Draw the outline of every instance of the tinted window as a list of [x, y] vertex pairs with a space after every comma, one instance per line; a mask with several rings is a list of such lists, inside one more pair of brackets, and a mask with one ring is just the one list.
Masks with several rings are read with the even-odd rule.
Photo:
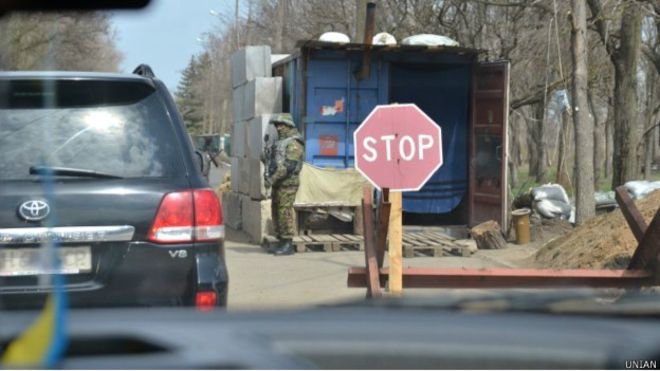
[[176, 141], [166, 109], [153, 88], [141, 82], [93, 81], [17, 81], [0, 83], [0, 89], [7, 94], [0, 105], [0, 179], [30, 179], [29, 169], [33, 165], [57, 166], [98, 171], [129, 178], [170, 176], [178, 163]]

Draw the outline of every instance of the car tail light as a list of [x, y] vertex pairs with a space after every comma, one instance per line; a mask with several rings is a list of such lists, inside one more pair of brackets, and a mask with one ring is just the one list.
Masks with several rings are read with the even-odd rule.
[[217, 293], [213, 291], [206, 291], [204, 292], [200, 292], [196, 293], [195, 300], [195, 304], [196, 308], [202, 310], [207, 311], [212, 309], [216, 306], [217, 300]]
[[166, 194], [162, 200], [150, 231], [149, 236], [149, 240], [161, 243], [175, 243], [192, 241], [194, 221], [193, 214], [193, 199], [192, 192], [176, 192]]
[[195, 225], [195, 239], [198, 241], [216, 240], [224, 237], [223, 215], [219, 199], [214, 191], [210, 189], [194, 190]]
[[202, 189], [168, 193], [164, 196], [158, 210], [148, 237], [150, 241], [161, 243], [182, 243], [198, 241], [210, 241], [224, 238], [223, 216], [219, 199], [212, 189]]

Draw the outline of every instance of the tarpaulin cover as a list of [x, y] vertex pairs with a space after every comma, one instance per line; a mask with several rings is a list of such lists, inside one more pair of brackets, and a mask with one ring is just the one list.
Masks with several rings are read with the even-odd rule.
[[469, 94], [471, 70], [470, 65], [457, 65], [391, 64], [390, 101], [397, 103], [414, 103], [440, 126], [442, 131], [444, 161], [442, 166], [419, 192], [406, 192], [403, 196], [403, 209], [407, 212], [434, 214], [452, 212], [466, 196], [468, 187], [468, 126]]
[[354, 168], [339, 169], [325, 168], [320, 168], [304, 162], [300, 177], [300, 187], [298, 191], [294, 205], [330, 205], [353, 206], [360, 206], [362, 198], [363, 186], [371, 184]]

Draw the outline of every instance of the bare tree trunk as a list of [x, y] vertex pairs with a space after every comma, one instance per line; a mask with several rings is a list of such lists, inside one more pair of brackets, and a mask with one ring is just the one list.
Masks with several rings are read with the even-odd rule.
[[604, 176], [607, 180], [611, 177], [613, 169], [613, 143], [614, 121], [613, 106], [608, 104], [608, 111], [605, 123], [605, 161]]
[[545, 108], [543, 104], [539, 103], [534, 105], [534, 116], [535, 120], [533, 123], [533, 130], [532, 134], [534, 138], [534, 148], [531, 148], [534, 153], [535, 163], [534, 173], [530, 173], [530, 176], [534, 176], [535, 180], [540, 183], [544, 182], [547, 175], [547, 162], [546, 157], [547, 151], [545, 143], [545, 126], [543, 121]]
[[527, 145], [528, 167], [528, 174], [529, 178], [535, 177], [538, 171], [539, 162], [538, 159], [538, 154], [537, 147], [541, 144], [537, 142], [537, 138], [539, 135], [537, 132], [539, 128], [538, 123], [533, 117], [532, 119], [526, 118], [527, 130]]
[[248, 11], [246, 29], [246, 37], [245, 37], [247, 45], [251, 45], [253, 42], [252, 37], [253, 39], [253, 16], [254, 0], [249, 0], [248, 3]]
[[358, 43], [362, 43], [364, 38], [365, 25], [366, 17], [366, 11], [368, 0], [356, 0], [356, 10], [354, 42]]
[[593, 217], [595, 213], [594, 182], [594, 168], [593, 155], [594, 151], [593, 122], [589, 116], [588, 85], [588, 55], [587, 51], [586, 0], [572, 0], [573, 13], [571, 17], [572, 23], [572, 48], [573, 70], [572, 88], [573, 94], [572, 106], [575, 135], [575, 170], [576, 190], [575, 194], [576, 204], [576, 224], [581, 224]]
[[597, 114], [596, 113], [596, 107], [594, 103], [594, 97], [590, 88], [588, 92], [590, 110], [594, 126], [593, 132], [594, 148], [593, 156], [594, 178], [594, 186], [597, 191], [601, 180], [601, 177], [603, 173], [604, 161], [605, 156], [604, 155], [606, 138], [605, 137], [604, 122], [600, 122]]
[[651, 130], [645, 137], [645, 143], [644, 164], [643, 168], [644, 170], [643, 174], [645, 180], [650, 180], [652, 176], [653, 152], [653, 138], [654, 136]]
[[240, 0], [236, 0], [235, 3], [235, 9], [234, 22], [235, 22], [234, 26], [236, 35], [235, 34], [236, 49], [237, 51], [240, 47], [240, 29], [239, 25], [240, 13]]
[[615, 76], [614, 101], [615, 121], [612, 188], [616, 188], [628, 181], [639, 177], [639, 169], [637, 147], [639, 135], [637, 130], [638, 116], [637, 91], [636, 87], [637, 77], [636, 72], [640, 57], [641, 39], [641, 21], [642, 15], [639, 5], [635, 3], [627, 3], [623, 13], [621, 27], [621, 45], [614, 57]]
[[569, 177], [567, 153], [568, 155], [568, 144], [571, 140], [570, 131], [570, 123], [571, 119], [568, 111], [568, 107], [562, 112], [562, 119], [560, 125], [561, 125], [559, 135], [557, 169], [555, 182], [563, 186], [567, 190], [573, 190], [572, 177], [573, 171]]
[[222, 101], [221, 110], [222, 114], [220, 116], [220, 124], [219, 133], [220, 135], [224, 135], [227, 133], [227, 129], [225, 123], [229, 121], [225, 119], [227, 116], [228, 99], [223, 99]]
[[508, 133], [510, 141], [510, 152], [508, 158], [509, 176], [510, 184], [512, 188], [516, 187], [518, 183], [518, 175], [517, 171], [519, 163], [519, 154], [520, 140], [517, 134], [518, 130], [516, 130], [518, 121], [518, 119], [511, 114], [510, 119], [511, 126], [510, 124], [508, 128]]
[[642, 140], [644, 144], [643, 171], [644, 179], [649, 180], [652, 175], [652, 168], [655, 142], [654, 144], [655, 132], [654, 111], [656, 98], [656, 90], [655, 69], [652, 65], [647, 68], [646, 79], [645, 119], [644, 122], [646, 123], [644, 133]]
[[278, 0], [277, 5], [276, 30], [274, 42], [274, 53], [283, 53], [283, 40], [285, 24], [285, 0]]
[[652, 141], [653, 145], [653, 162], [655, 162], [660, 154], [660, 150], [658, 149], [658, 145], [660, 142], [660, 129], [657, 127], [653, 129]]

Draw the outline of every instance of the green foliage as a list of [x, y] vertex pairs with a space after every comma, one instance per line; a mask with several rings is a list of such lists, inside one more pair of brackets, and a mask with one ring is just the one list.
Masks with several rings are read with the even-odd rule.
[[203, 86], [205, 65], [203, 56], [193, 56], [185, 69], [182, 73], [182, 76], [175, 93], [175, 100], [179, 110], [182, 114], [185, 125], [189, 133], [194, 134], [201, 134], [203, 130], [204, 116], [205, 112], [203, 92], [201, 88]]

